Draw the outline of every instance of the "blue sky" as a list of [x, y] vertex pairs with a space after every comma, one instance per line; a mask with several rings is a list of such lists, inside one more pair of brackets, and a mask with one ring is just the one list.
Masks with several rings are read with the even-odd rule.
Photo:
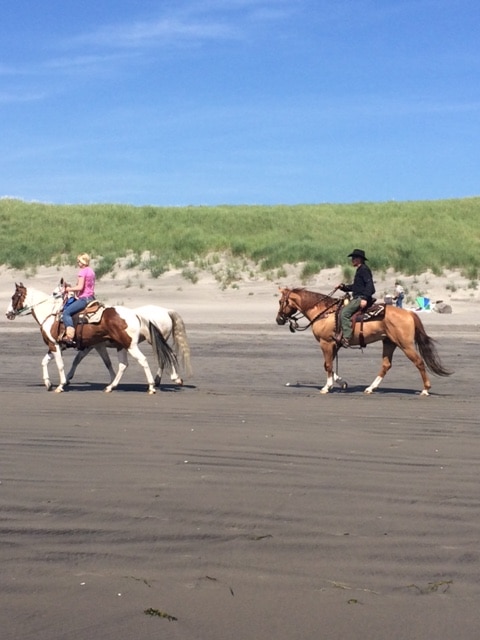
[[141, 205], [285, 204], [432, 199], [480, 195], [480, 49], [478, 0], [84, 0], [75, 3], [63, 0], [6, 0], [2, 5], [2, 29], [0, 67], [0, 195], [54, 203], [87, 203], [112, 202]]

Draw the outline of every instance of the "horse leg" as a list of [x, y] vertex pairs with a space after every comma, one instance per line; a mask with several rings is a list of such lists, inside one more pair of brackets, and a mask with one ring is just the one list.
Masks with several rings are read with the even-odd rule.
[[171, 381], [181, 386], [183, 385], [183, 380], [179, 374], [177, 372], [174, 364], [172, 362], [171, 369], [172, 367], [171, 376]]
[[96, 345], [95, 344], [95, 349], [101, 358], [110, 375], [110, 383], [115, 379], [115, 372], [113, 368], [112, 363], [105, 344], [101, 343]]
[[77, 368], [81, 361], [89, 354], [93, 347], [88, 347], [81, 351], [77, 351], [76, 355], [71, 366], [71, 367], [66, 376], [66, 386], [68, 386], [73, 378]]
[[127, 351], [124, 349], [120, 349], [118, 352], [118, 360], [119, 364], [117, 373], [114, 378], [111, 382], [104, 390], [104, 392], [109, 393], [117, 387], [124, 373], [128, 366], [128, 360]]
[[415, 348], [413, 344], [405, 348], [400, 345], [404, 353], [411, 361], [417, 368], [421, 376], [423, 384], [423, 388], [420, 395], [424, 396], [428, 396], [431, 388], [431, 383], [427, 373], [425, 364], [422, 358], [418, 353]]
[[[183, 380], [177, 371], [174, 364], [172, 362], [171, 367], [171, 375], [170, 377], [172, 382], [177, 384], [182, 387], [183, 383]], [[155, 387], [159, 387], [161, 382], [161, 378], [163, 373], [163, 369], [160, 363], [156, 373], [155, 380]]]
[[148, 394], [151, 395], [156, 393], [155, 382], [150, 369], [147, 358], [139, 348], [138, 346], [134, 345], [128, 349], [128, 353], [134, 358], [135, 358], [140, 365], [144, 370], [147, 379], [148, 385]]
[[392, 362], [393, 354], [397, 346], [397, 345], [387, 338], [386, 337], [383, 341], [382, 366], [377, 376], [374, 380], [370, 386], [365, 389], [364, 393], [369, 394], [373, 393], [374, 390], [377, 389], [383, 380], [386, 374], [392, 367]]
[[64, 391], [64, 387], [66, 384], [66, 379], [62, 354], [60, 346], [56, 344], [55, 350], [53, 353], [58, 370], [59, 375], [60, 379], [60, 383], [56, 389], [55, 388], [55, 393], [60, 393]]
[[48, 351], [42, 360], [42, 366], [43, 378], [44, 384], [48, 392], [52, 390], [53, 386], [49, 378], [48, 365], [52, 357], [51, 353], [52, 352]]
[[330, 341], [325, 341], [321, 340], [320, 343], [324, 358], [324, 368], [326, 372], [327, 376], [327, 380], [325, 385], [320, 389], [320, 394], [325, 394], [329, 393], [332, 389], [334, 385], [334, 381], [340, 377], [334, 372], [333, 363], [337, 348], [334, 342]]

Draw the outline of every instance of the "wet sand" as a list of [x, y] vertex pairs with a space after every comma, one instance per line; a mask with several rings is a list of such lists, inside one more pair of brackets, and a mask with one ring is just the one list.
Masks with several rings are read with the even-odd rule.
[[40, 363], [45, 351], [37, 330], [0, 331], [2, 360], [0, 392], [2, 440], [0, 474], [1, 542], [0, 621], [3, 640], [82, 640], [86, 638], [214, 640], [271, 638], [276, 640], [363, 639], [476, 639], [480, 622], [480, 532], [478, 474], [480, 460], [477, 377], [480, 336], [477, 327], [429, 327], [445, 364], [456, 370], [451, 378], [432, 378], [432, 396], [419, 397], [420, 375], [401, 353], [380, 389], [372, 397], [362, 394], [379, 368], [381, 346], [342, 353], [339, 372], [349, 381], [348, 391], [319, 396], [325, 378], [317, 345], [310, 333], [291, 335], [285, 327], [277, 327], [273, 324], [226, 325], [188, 324], [194, 374], [182, 389], [165, 382], [155, 396], [148, 396], [142, 370], [132, 361], [117, 392], [101, 393], [109, 377], [97, 355], [91, 355], [80, 366], [71, 389], [63, 394], [47, 393], [42, 385]]

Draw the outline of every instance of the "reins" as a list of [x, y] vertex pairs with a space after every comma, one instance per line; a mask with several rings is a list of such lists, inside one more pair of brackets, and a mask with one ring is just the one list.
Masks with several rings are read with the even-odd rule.
[[[341, 303], [341, 299], [335, 299], [333, 302], [320, 312], [311, 320], [304, 326], [301, 327], [298, 325], [298, 321], [306, 317], [305, 313], [301, 311], [288, 318], [290, 331], [293, 333], [297, 331], [305, 331], [310, 327], [318, 320], [327, 315], [330, 310], [336, 307]], [[326, 295], [325, 294], [325, 298], [329, 298], [333, 296], [333, 295], [337, 289], [337, 286], [333, 291]]]
[[[20, 309], [13, 311], [13, 314], [17, 317], [21, 315], [26, 315], [32, 312], [35, 307], [48, 301], [52, 298], [56, 299], [62, 296], [57, 294], [51, 294], [44, 299], [37, 302], [31, 305], [26, 305]], [[54, 315], [53, 313], [49, 315]]]

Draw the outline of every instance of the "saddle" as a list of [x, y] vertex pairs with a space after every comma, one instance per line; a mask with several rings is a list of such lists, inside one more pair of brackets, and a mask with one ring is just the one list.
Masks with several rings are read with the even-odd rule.
[[[81, 350], [82, 348], [82, 340], [83, 326], [87, 324], [99, 324], [101, 320], [106, 307], [103, 303], [97, 300], [90, 301], [85, 308], [72, 316], [74, 323], [76, 338], [77, 348]], [[65, 335], [65, 328], [62, 321], [62, 311], [59, 311], [52, 326], [52, 335], [55, 337], [57, 341], [61, 341]]]
[[[354, 331], [356, 324], [360, 323], [359, 338], [359, 343], [361, 348], [365, 348], [366, 344], [364, 339], [363, 328], [365, 322], [383, 320], [385, 316], [385, 303], [377, 303], [375, 301], [363, 311], [360, 310], [353, 314], [351, 319], [352, 331]], [[336, 312], [335, 321], [335, 340], [340, 343], [342, 336], [342, 332], [340, 318], [340, 314], [342, 307], [340, 305]]]
[[92, 300], [94, 301], [89, 302], [85, 308], [73, 316], [75, 326], [78, 324], [98, 324], [101, 320], [103, 313], [105, 309], [105, 305], [97, 300]]

